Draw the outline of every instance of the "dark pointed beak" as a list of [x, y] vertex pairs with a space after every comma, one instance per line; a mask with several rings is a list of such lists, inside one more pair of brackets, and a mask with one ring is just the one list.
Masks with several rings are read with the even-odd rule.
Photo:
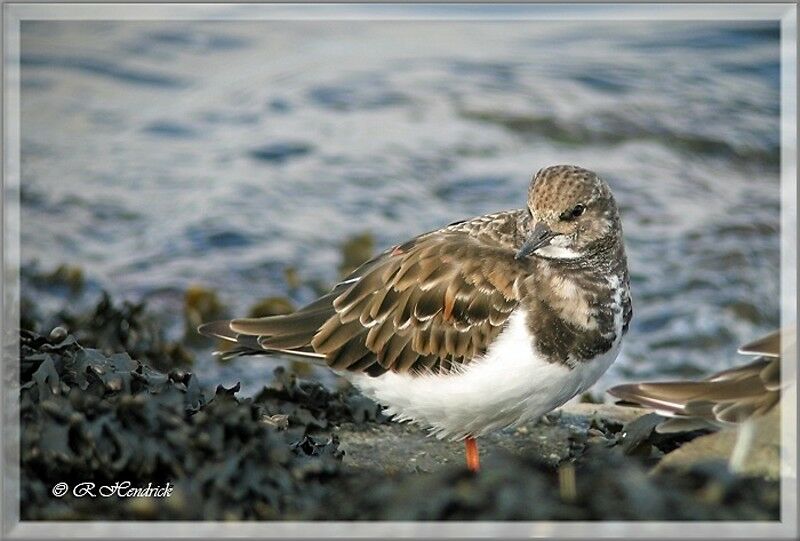
[[519, 260], [533, 254], [536, 250], [549, 244], [550, 242], [556, 235], [545, 222], [539, 222], [534, 228], [520, 249], [515, 256], [515, 259]]

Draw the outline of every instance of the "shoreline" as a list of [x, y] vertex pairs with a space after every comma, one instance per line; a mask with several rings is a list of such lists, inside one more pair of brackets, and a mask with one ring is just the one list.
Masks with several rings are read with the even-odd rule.
[[[435, 440], [416, 427], [387, 420], [379, 406], [351, 389], [333, 390], [278, 367], [273, 383], [251, 397], [238, 397], [239, 385], [227, 388], [200, 381], [187, 368], [157, 369], [121, 348], [105, 352], [82, 346], [75, 336], [60, 328], [46, 337], [29, 331], [22, 331], [22, 517], [27, 520], [708, 520], [778, 520], [780, 485], [761, 468], [740, 476], [729, 471], [721, 452], [694, 451], [690, 460], [671, 460], [668, 468], [658, 463], [689, 445], [724, 434], [659, 435], [652, 431], [658, 420], [646, 411], [606, 404], [571, 403], [536, 422], [487, 436], [480, 441], [483, 469], [475, 476], [464, 467], [462, 444]], [[89, 482], [112, 485], [125, 480], [137, 487], [172, 485], [170, 497], [99, 498], [55, 497], [51, 492], [56, 484]], [[171, 349], [167, 342], [162, 350], [149, 350], [151, 358]], [[769, 452], [761, 461], [771, 464]]]

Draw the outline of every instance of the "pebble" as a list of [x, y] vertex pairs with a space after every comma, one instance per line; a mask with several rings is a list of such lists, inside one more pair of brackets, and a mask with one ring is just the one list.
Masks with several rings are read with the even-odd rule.
[[60, 326], [55, 326], [51, 331], [48, 338], [50, 342], [54, 343], [58, 343], [62, 341], [67, 337], [68, 333], [64, 327]]

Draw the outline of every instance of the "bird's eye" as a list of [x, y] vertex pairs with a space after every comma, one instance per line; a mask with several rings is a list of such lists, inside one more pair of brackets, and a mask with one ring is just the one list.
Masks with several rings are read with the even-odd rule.
[[568, 221], [576, 218], [582, 215], [585, 211], [585, 206], [582, 204], [578, 204], [570, 210], [564, 212], [559, 218], [563, 221]]

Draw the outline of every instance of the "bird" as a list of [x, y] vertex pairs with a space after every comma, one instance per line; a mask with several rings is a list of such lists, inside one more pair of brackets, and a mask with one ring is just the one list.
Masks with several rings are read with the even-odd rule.
[[361, 265], [324, 295], [291, 314], [259, 318], [243, 318], [210, 322], [197, 328], [201, 334], [234, 343], [224, 356], [283, 353], [331, 368], [367, 396], [386, 407], [385, 413], [396, 421], [417, 424], [439, 439], [465, 442], [467, 468], [475, 473], [481, 467], [476, 437], [539, 418], [591, 387], [616, 359], [632, 317], [630, 282], [619, 211], [609, 185], [593, 171], [572, 165], [542, 167], [530, 180], [525, 207], [461, 220], [392, 246]]
[[[751, 362], [715, 373], [701, 380], [680, 380], [653, 382], [628, 383], [615, 386], [607, 390], [609, 394], [624, 401], [652, 409], [668, 418], [656, 427], [662, 433], [700, 429], [714, 430], [739, 424], [751, 417], [767, 414], [780, 401], [781, 375], [781, 330], [776, 330], [764, 336], [742, 346], [737, 350], [740, 354], [756, 356]], [[794, 339], [791, 332], [787, 330], [785, 338]]]
[[755, 357], [750, 362], [715, 373], [701, 380], [679, 380], [655, 382], [626, 383], [612, 387], [606, 392], [626, 403], [649, 408], [667, 418], [655, 427], [658, 433], [670, 433], [703, 430], [737, 429], [737, 440], [730, 457], [731, 468], [736, 471], [741, 468], [751, 446], [754, 432], [753, 422], [767, 415], [780, 401], [783, 388], [781, 380], [781, 352], [793, 347], [796, 342], [796, 331], [788, 327], [771, 332], [738, 348], [738, 353]]

